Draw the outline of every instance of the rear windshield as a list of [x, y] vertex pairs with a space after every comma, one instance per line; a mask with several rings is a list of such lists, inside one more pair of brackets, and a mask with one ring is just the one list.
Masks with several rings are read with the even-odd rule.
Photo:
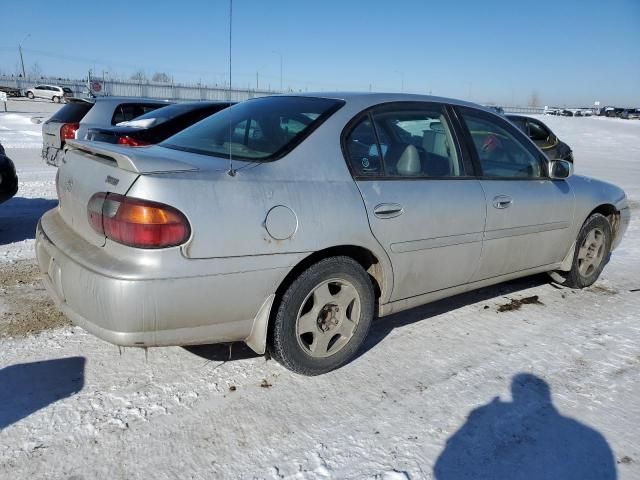
[[63, 91], [66, 93], [73, 93], [71, 89], [68, 87], [63, 87]]
[[129, 121], [142, 115], [167, 105], [167, 103], [158, 104], [148, 103], [141, 104], [131, 103], [119, 104], [115, 109], [110, 124], [115, 125], [121, 122]]
[[73, 102], [65, 105], [61, 108], [51, 117], [49, 121], [54, 122], [66, 123], [75, 122], [79, 122], [93, 106], [93, 103], [83, 102]]
[[137, 117], [133, 120], [126, 122], [122, 122], [117, 125], [124, 126], [139, 126], [143, 128], [147, 128], [159, 125], [169, 120], [194, 112], [203, 112], [203, 117], [207, 116], [207, 112], [213, 113], [223, 109], [228, 105], [224, 103], [216, 104], [211, 104], [207, 103], [197, 104], [189, 103], [191, 104], [174, 104], [151, 111]]
[[310, 97], [284, 97], [276, 96], [255, 99], [240, 103], [213, 115], [169, 138], [160, 144], [164, 147], [225, 158], [230, 157], [247, 160], [272, 160], [282, 156], [292, 149], [332, 114], [345, 103], [340, 100]]

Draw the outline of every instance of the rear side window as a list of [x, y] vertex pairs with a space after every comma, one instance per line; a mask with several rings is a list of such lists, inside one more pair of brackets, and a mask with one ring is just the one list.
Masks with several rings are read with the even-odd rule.
[[81, 121], [87, 113], [93, 106], [93, 103], [83, 102], [73, 102], [65, 105], [61, 108], [51, 117], [49, 121], [53, 122], [68, 123]]
[[259, 98], [240, 103], [211, 116], [171, 137], [160, 144], [165, 147], [224, 158], [230, 157], [247, 160], [271, 160], [279, 158], [295, 147], [308, 135], [345, 103], [340, 100], [311, 97], [293, 97], [277, 96]]
[[118, 123], [131, 120], [142, 115], [167, 105], [168, 104], [119, 104], [115, 110], [111, 122], [112, 126]]
[[436, 178], [443, 178], [464, 176], [464, 172], [448, 120], [441, 107], [425, 104], [394, 107], [384, 107], [366, 116], [351, 130], [346, 138], [346, 148], [353, 172], [356, 177], [374, 176]]

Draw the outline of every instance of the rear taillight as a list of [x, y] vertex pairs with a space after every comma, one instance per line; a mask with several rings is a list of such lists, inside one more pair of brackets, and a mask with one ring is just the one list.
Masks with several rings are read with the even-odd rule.
[[125, 196], [117, 194], [100, 192], [92, 196], [87, 207], [89, 223], [94, 230], [112, 240], [129, 246], [141, 248], [163, 248], [180, 245], [190, 237], [190, 226], [185, 216], [175, 208], [164, 204]]
[[75, 122], [76, 123], [67, 123], [63, 124], [60, 130], [60, 134], [61, 140], [71, 140], [75, 139], [76, 132], [79, 128], [79, 123]]
[[128, 136], [123, 136], [118, 138], [118, 142], [116, 142], [120, 145], [124, 145], [134, 147], [139, 147], [152, 145], [150, 143], [127, 135]]

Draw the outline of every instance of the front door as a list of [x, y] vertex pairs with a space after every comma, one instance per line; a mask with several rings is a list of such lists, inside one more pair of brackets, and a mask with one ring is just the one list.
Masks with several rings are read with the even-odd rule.
[[485, 218], [485, 198], [479, 181], [472, 176], [469, 165], [465, 166], [445, 109], [439, 104], [406, 102], [380, 106], [362, 115], [345, 137], [345, 148], [353, 175], [363, 198], [372, 232], [388, 253], [393, 266], [394, 284], [391, 300], [397, 300], [467, 283], [478, 266], [482, 245], [482, 235]]
[[574, 195], [567, 181], [548, 179], [547, 160], [522, 133], [505, 120], [489, 113], [469, 108], [457, 108], [461, 117], [478, 166], [480, 182], [486, 198], [486, 209], [487, 213], [482, 256], [480, 267], [473, 277], [474, 281], [552, 264], [562, 260], [570, 241], [570, 228], [574, 207]]

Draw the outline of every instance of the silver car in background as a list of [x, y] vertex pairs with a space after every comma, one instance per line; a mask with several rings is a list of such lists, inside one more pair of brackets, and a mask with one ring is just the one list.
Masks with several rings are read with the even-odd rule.
[[47, 120], [42, 125], [43, 141], [42, 157], [48, 165], [59, 166], [64, 154], [64, 146], [68, 140], [84, 139], [89, 129], [95, 127], [111, 127], [121, 122], [128, 121], [151, 111], [172, 104], [163, 100], [132, 97], [98, 97], [94, 99], [69, 99], [69, 103], [62, 107]]
[[58, 179], [59, 207], [44, 214], [37, 227], [36, 252], [48, 291], [73, 322], [111, 343], [129, 346], [154, 346], [243, 341], [259, 354], [266, 352], [290, 369], [308, 376], [323, 373], [349, 362], [365, 339], [372, 319], [491, 284], [541, 272], [551, 272], [556, 281], [578, 289], [594, 283], [627, 229], [630, 216], [626, 196], [619, 187], [573, 174], [570, 162], [548, 160], [535, 144], [507, 120], [477, 105], [436, 97], [399, 94], [325, 94], [255, 98], [236, 105], [187, 128], [157, 146], [135, 149], [71, 140]]
[[55, 86], [42, 84], [44, 85], [37, 85], [25, 91], [25, 95], [30, 99], [39, 98], [51, 100], [55, 103], [60, 103], [63, 101], [73, 97], [73, 91], [68, 87]]

